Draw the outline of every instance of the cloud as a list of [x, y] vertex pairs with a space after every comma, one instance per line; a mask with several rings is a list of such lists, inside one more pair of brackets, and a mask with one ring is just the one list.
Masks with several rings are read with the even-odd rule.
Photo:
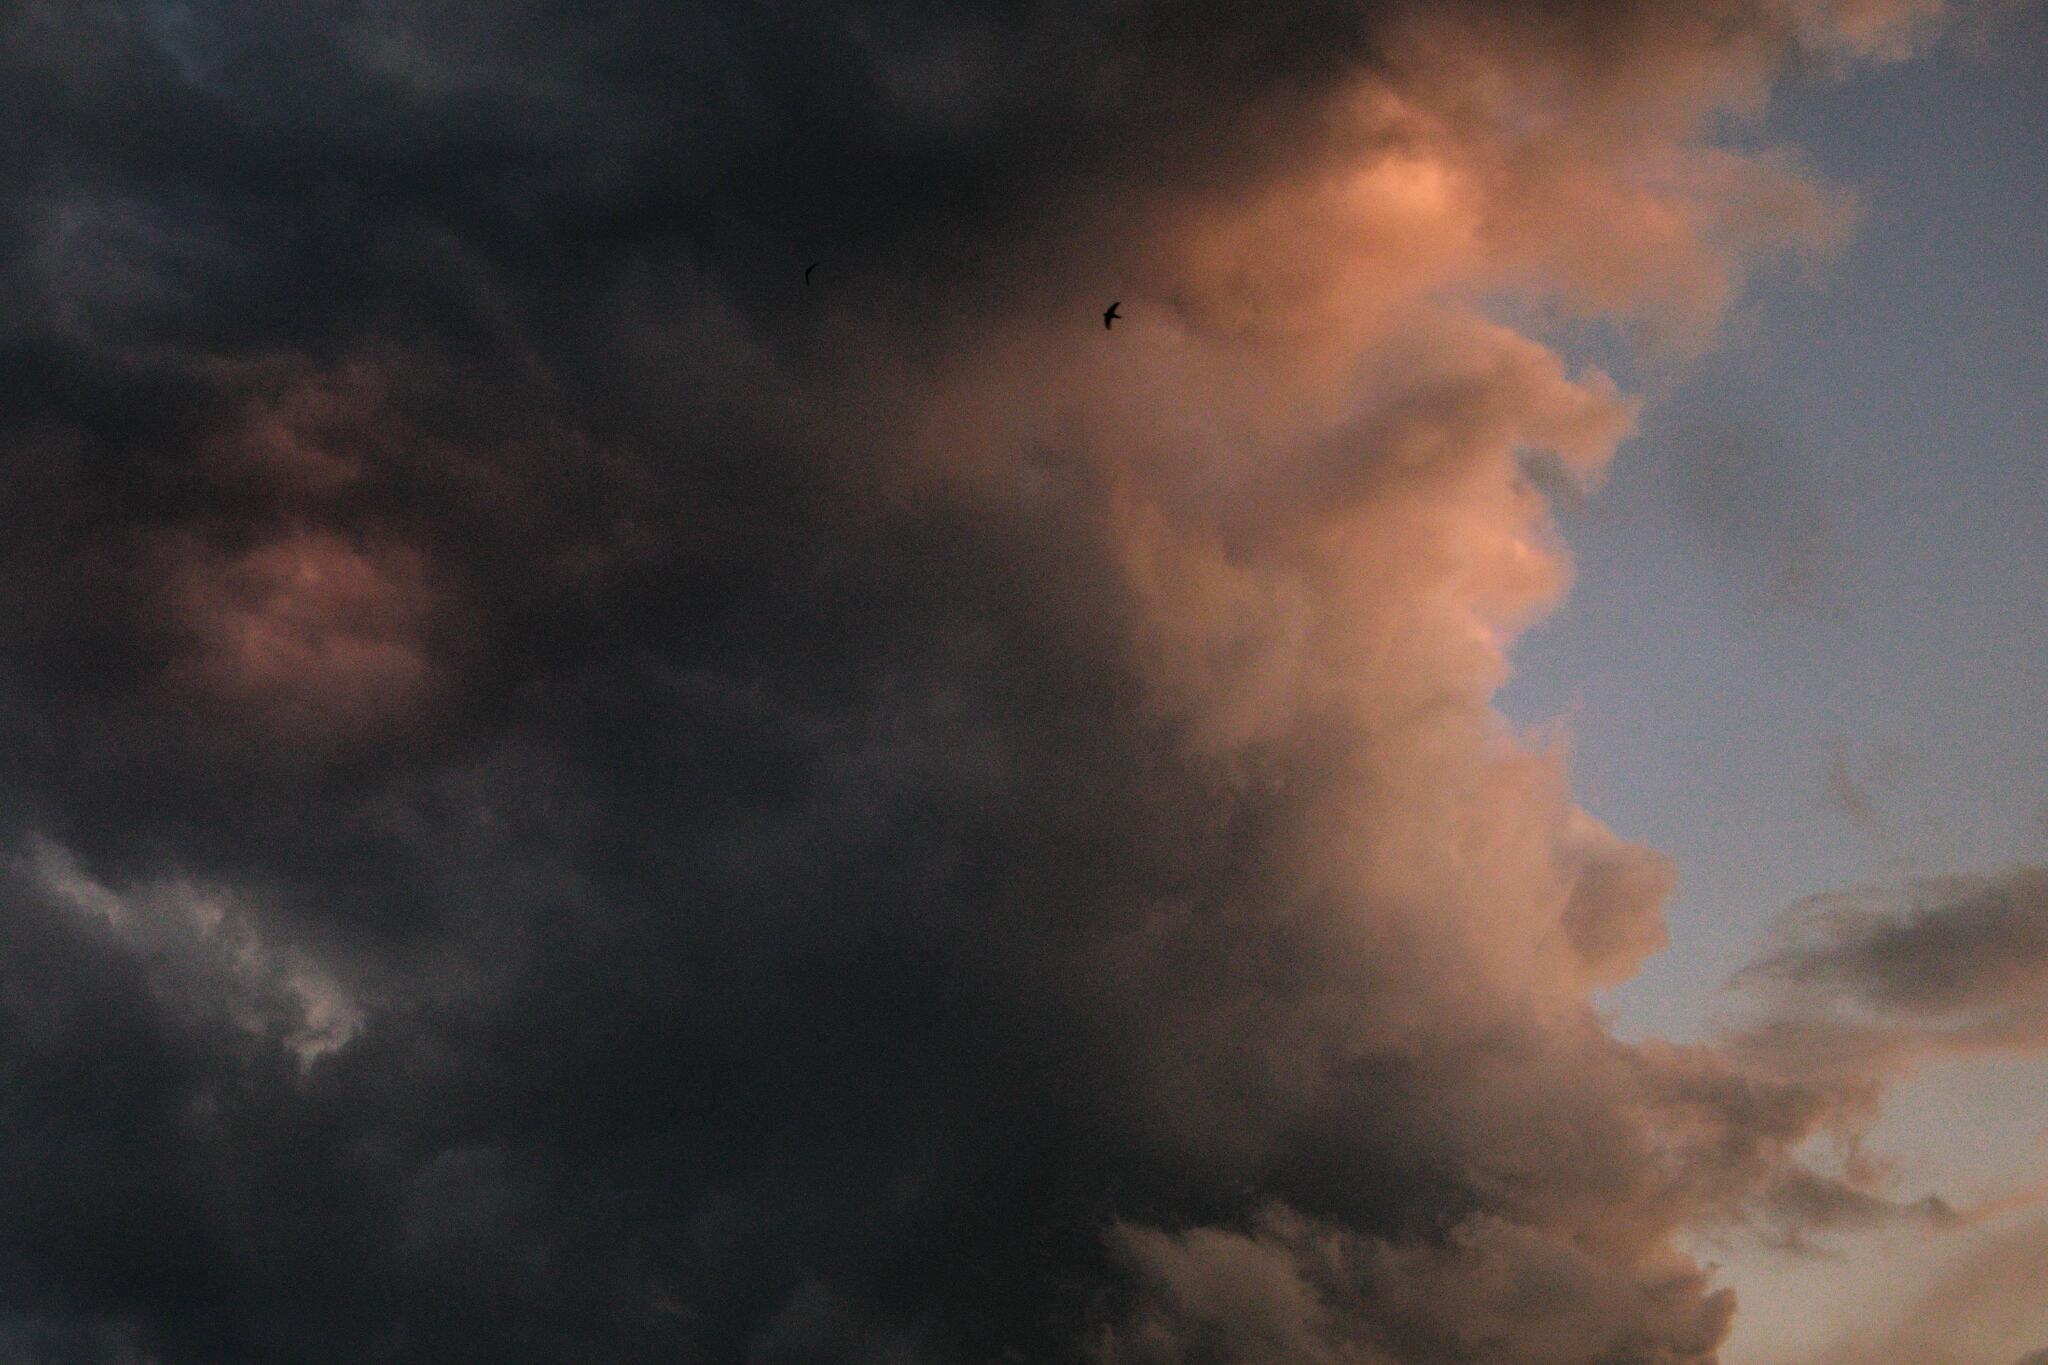
[[1738, 980], [1770, 1004], [1770, 1016], [1748, 1042], [1763, 1055], [1791, 1059], [1794, 1065], [1860, 1067], [1879, 1071], [1908, 1065], [1926, 1055], [2037, 1047], [2048, 1033], [2048, 869], [2020, 865], [2001, 875], [1923, 880], [1894, 891], [1872, 889], [1813, 898], [1787, 912], [1766, 952]]
[[1525, 1228], [1487, 1217], [1461, 1223], [1435, 1246], [1398, 1248], [1306, 1222], [1285, 1209], [1267, 1210], [1246, 1234], [1199, 1230], [1177, 1237], [1122, 1229], [1116, 1239], [1144, 1285], [1140, 1309], [1106, 1337], [1100, 1358], [1114, 1362], [1251, 1361], [1276, 1360], [1378, 1365], [1382, 1362], [1563, 1362], [1605, 1358], [1709, 1358], [1734, 1308], [1732, 1292], [1704, 1293], [1705, 1275], [1678, 1261], [1647, 1274], [1617, 1275], [1612, 1264]]
[[[1731, 152], [1706, 136], [1813, 43], [1869, 50], [1918, 7], [1288, 3], [775, 7], [358, 5], [16, 7], [1, 21], [0, 438], [19, 472], [0, 569], [0, 920], [0, 1341], [34, 1358], [100, 1360], [1710, 1360], [1734, 1305], [1673, 1239], [1774, 1196], [1804, 1222], [1856, 1222], [1857, 1193], [1798, 1181], [1795, 1154], [1846, 1102], [1786, 1049], [1620, 1043], [1587, 1002], [1658, 948], [1671, 868], [1574, 805], [1563, 754], [1518, 738], [1490, 708], [1515, 635], [1558, 601], [1571, 575], [1530, 462], [1591, 487], [1637, 418], [1614, 383], [1489, 318], [1482, 300], [1517, 289], [1668, 342], [1700, 343], [1756, 258], [1826, 241], [1839, 207], [1780, 154]], [[1876, 928], [1758, 968], [1827, 1000], [1948, 1009], [1939, 987], [1886, 984]], [[1994, 974], [1932, 926], [1962, 976]]]
[[2042, 1357], [2038, 1349], [2014, 1359], [2047, 1329], [2039, 1293], [2042, 1274], [2048, 1271], [2048, 1227], [2037, 1221], [1983, 1236], [1950, 1272], [1894, 1313], [1837, 1343], [1824, 1358], [1825, 1365], [1856, 1365], [1870, 1360], [1907, 1359], [1938, 1365], [2025, 1365]]
[[1801, 615], [1837, 613], [1844, 609], [1842, 546], [1825, 504], [1814, 485], [1811, 462], [1796, 432], [1757, 421], [1698, 417], [1671, 421], [1671, 436], [1681, 455], [1671, 474], [1679, 506], [1698, 527], [1700, 547], [1746, 580], [1744, 593], [1766, 612], [1787, 611]]
[[2044, 1044], [2042, 1000], [2048, 981], [2048, 878], [2040, 867], [2018, 866], [2001, 875], [1935, 879], [1811, 898], [1783, 914], [1763, 952], [1730, 983], [1748, 1002], [1751, 1017], [1720, 1040], [1721, 1051], [1746, 1073], [1789, 1085], [1813, 1106], [1812, 1130], [1834, 1136], [1842, 1171], [1827, 1176], [1803, 1164], [1789, 1165], [1764, 1191], [1759, 1211], [1772, 1239], [1788, 1249], [1810, 1249], [1809, 1234], [1910, 1222], [1951, 1229], [1989, 1220], [2038, 1202], [2036, 1191], [1962, 1210], [1935, 1195], [1900, 1203], [1883, 1192], [1891, 1172], [1863, 1151], [1860, 1133], [1883, 1090], [1930, 1064], [1992, 1052], [2037, 1050]]

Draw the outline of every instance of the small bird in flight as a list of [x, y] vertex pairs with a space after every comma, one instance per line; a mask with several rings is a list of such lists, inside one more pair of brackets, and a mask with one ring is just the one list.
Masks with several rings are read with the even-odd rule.
[[806, 286], [810, 285], [812, 273], [823, 263], [821, 261], [809, 264], [804, 271], [804, 281]]
[[1112, 330], [1113, 321], [1123, 316], [1118, 312], [1120, 301], [1114, 301], [1103, 314], [1103, 319], [1105, 330]]

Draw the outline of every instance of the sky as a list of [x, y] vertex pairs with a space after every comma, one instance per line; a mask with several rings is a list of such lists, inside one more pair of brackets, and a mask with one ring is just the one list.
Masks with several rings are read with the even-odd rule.
[[1353, 0], [748, 4], [0, 3], [0, 444], [10, 476], [0, 559], [0, 1355], [38, 1365], [322, 1361], [1070, 1362], [1105, 1365], [2031, 1365], [2048, 1343], [2048, 463], [2041, 448], [2048, 363], [2048, 9], [1911, 0]]
[[[1519, 644], [1501, 706], [1526, 723], [1564, 716], [1572, 732], [1580, 798], [1621, 831], [1672, 854], [1681, 875], [1666, 911], [1673, 945], [1605, 999], [1624, 1034], [1708, 1035], [1732, 1008], [1725, 987], [1785, 906], [1829, 890], [2039, 862], [2048, 840], [2048, 508], [2048, 216], [2048, 150], [2033, 132], [2048, 109], [2048, 13], [2035, 6], [1969, 13], [1910, 59], [1848, 77], [1828, 68], [1785, 84], [1753, 137], [1796, 146], [1815, 174], [1857, 196], [1855, 226], [1831, 252], [1756, 280], [1711, 353], [1655, 368], [1655, 396], [1599, 495], [1565, 517], [1580, 578], [1564, 607]], [[1877, 1134], [1911, 1187], [1994, 1199], [2034, 1185], [2048, 1156], [2048, 1068], [2024, 1057], [1943, 1069], [1890, 1096]], [[1826, 1265], [1808, 1258], [1758, 1257], [1732, 1358], [1797, 1361], [1831, 1326], [1813, 1303], [1852, 1301], [1857, 1284], [1926, 1276], [1897, 1247]]]

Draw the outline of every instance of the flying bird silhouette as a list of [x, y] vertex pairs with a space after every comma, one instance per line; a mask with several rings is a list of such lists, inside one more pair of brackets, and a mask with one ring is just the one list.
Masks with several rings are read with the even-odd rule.
[[823, 263], [820, 261], [809, 264], [804, 271], [804, 282], [807, 287], [810, 283], [812, 273]]
[[1122, 316], [1118, 311], [1120, 301], [1114, 301], [1103, 314], [1103, 321], [1106, 330], [1112, 330], [1113, 322]]

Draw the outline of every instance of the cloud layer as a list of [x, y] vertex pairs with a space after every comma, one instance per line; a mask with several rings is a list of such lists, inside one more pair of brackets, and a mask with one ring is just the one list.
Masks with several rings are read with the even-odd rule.
[[[0, 547], [0, 812], [14, 849], [0, 886], [0, 1343], [27, 1360], [1661, 1361], [1711, 1361], [1735, 1305], [1672, 1239], [1767, 1207], [1794, 1224], [1853, 1222], [1862, 1186], [1802, 1168], [1800, 1144], [1858, 1114], [1864, 1092], [1774, 1024], [1721, 1047], [1621, 1044], [1587, 1004], [1659, 946], [1670, 868], [1573, 805], [1562, 752], [1511, 735], [1489, 707], [1512, 639], [1568, 586], [1540, 482], [1592, 485], [1635, 419], [1615, 385], [1489, 316], [1503, 295], [1621, 324], [1652, 345], [1698, 344], [1758, 256], [1827, 242], [1847, 211], [1782, 153], [1734, 152], [1702, 135], [1802, 52], [1882, 53], [1925, 16], [1912, 4], [1046, 4], [755, 6], [353, 4], [14, 6], [0, 16], [0, 418], [20, 531]], [[1970, 903], [1916, 921], [1841, 919], [1762, 963], [1758, 978], [1912, 1021], [1982, 1005], [2007, 1032], [2040, 1022], [2011, 966], [2028, 931]], [[1925, 939], [1954, 970], [1926, 980], [1887, 969]]]

